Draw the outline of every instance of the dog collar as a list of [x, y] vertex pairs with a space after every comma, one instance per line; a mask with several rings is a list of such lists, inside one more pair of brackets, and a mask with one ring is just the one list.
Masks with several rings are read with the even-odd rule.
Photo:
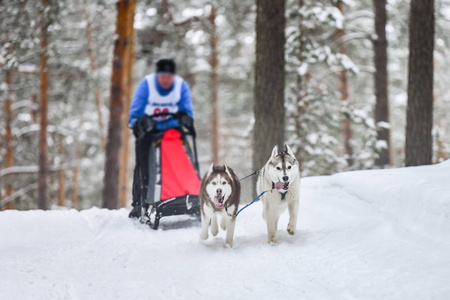
[[225, 210], [226, 212], [229, 217], [233, 217], [233, 216], [230, 212], [229, 214], [227, 204], [226, 202], [224, 208], [225, 206]]

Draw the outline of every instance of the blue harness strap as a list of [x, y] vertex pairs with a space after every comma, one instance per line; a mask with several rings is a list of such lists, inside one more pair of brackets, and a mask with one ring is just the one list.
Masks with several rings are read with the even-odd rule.
[[[253, 201], [246, 205], [237, 212], [235, 217], [237, 217], [242, 210], [243, 210], [254, 203], [255, 202], [262, 196], [267, 192], [272, 190], [266, 190], [268, 191], [264, 191], [256, 197]], [[225, 208], [227, 215], [231, 217], [233, 216], [232, 214], [228, 212], [227, 206], [225, 203]]]
[[240, 212], [246, 208], [251, 205], [256, 201], [264, 194], [267, 192], [265, 191], [264, 191], [259, 195], [250, 203], [246, 205], [242, 208], [236, 213], [236, 217], [238, 216]]

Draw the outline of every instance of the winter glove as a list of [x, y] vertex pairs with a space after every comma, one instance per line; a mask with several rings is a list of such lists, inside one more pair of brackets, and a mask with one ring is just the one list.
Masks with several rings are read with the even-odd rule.
[[186, 112], [182, 111], [178, 111], [175, 115], [175, 119], [182, 125], [188, 128], [192, 128], [193, 126], [193, 118], [190, 117]]
[[151, 131], [156, 127], [156, 123], [150, 118], [146, 116], [137, 119], [133, 128], [133, 132], [136, 138], [139, 139], [143, 138], [147, 133]]

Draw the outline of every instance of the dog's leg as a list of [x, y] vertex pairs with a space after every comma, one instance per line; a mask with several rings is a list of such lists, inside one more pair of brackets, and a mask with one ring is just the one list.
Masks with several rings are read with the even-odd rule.
[[227, 244], [231, 247], [233, 247], [233, 239], [235, 227], [235, 218], [229, 218], [228, 216], [227, 220], [226, 229], [227, 229], [226, 236], [226, 244]]
[[219, 230], [218, 227], [217, 217], [215, 213], [214, 213], [211, 219], [211, 232], [213, 236], [216, 236], [217, 235]]
[[292, 235], [294, 235], [296, 230], [297, 219], [298, 211], [298, 206], [299, 204], [297, 199], [295, 199], [295, 200], [289, 203], [288, 206], [289, 213], [290, 217], [289, 222], [287, 228], [287, 232]]
[[277, 214], [275, 217], [275, 226], [274, 224], [275, 228], [275, 232], [279, 231], [278, 230], [278, 227], [279, 219], [281, 215], [282, 214]]
[[210, 221], [210, 218], [205, 211], [201, 214], [202, 226], [201, 239], [204, 240], [208, 239], [208, 229]]
[[226, 218], [223, 214], [221, 218], [221, 223], [220, 225], [222, 229], [223, 230], [225, 231], [227, 229], [226, 224], [227, 223]]
[[266, 206], [263, 201], [263, 209], [262, 216], [263, 220], [266, 220], [267, 219], [266, 212]]
[[276, 238], [276, 228], [277, 224], [276, 219], [273, 213], [267, 208], [266, 209], [266, 220], [268, 232], [268, 243], [272, 244], [273, 245], [277, 243]]

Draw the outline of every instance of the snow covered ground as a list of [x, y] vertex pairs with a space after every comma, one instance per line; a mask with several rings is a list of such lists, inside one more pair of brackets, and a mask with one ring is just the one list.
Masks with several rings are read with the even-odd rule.
[[128, 219], [126, 210], [110, 211], [95, 208], [83, 211], [8, 211], [0, 212], [0, 299], [443, 299], [450, 299], [450, 161], [434, 166], [390, 170], [349, 172], [327, 177], [306, 178], [302, 181], [300, 215], [297, 234], [291, 237], [286, 233], [287, 212], [280, 221], [279, 244], [274, 246], [267, 245], [265, 224], [261, 218], [261, 204], [257, 203], [243, 212], [237, 220], [235, 246], [232, 250], [223, 246], [223, 232], [206, 242], [199, 241], [200, 228], [197, 221], [179, 217], [163, 219], [160, 230], [155, 231]]

